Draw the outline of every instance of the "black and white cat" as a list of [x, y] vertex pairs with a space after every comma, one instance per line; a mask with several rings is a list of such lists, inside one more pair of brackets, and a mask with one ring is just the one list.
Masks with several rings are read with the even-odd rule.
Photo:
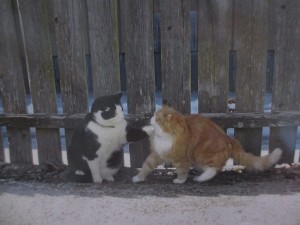
[[144, 138], [148, 137], [147, 128], [143, 129], [132, 126], [124, 117], [121, 101], [122, 93], [113, 95], [100, 97], [94, 101], [90, 113], [87, 114], [82, 125], [75, 131], [70, 145], [67, 150], [68, 161], [70, 173], [69, 174], [69, 179], [79, 182], [91, 182], [100, 183], [104, 180], [110, 181], [114, 181], [113, 175], [117, 173], [123, 162], [123, 153], [122, 148], [126, 143], [140, 140]]

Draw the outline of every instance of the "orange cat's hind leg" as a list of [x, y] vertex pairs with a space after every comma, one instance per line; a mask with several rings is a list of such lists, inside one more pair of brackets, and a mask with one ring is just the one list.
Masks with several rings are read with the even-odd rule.
[[178, 184], [182, 184], [187, 180], [189, 171], [191, 166], [189, 162], [174, 162], [174, 166], [176, 167], [177, 177], [177, 178], [173, 180], [173, 183]]
[[205, 169], [204, 167], [204, 172], [200, 175], [193, 178], [194, 181], [200, 182], [204, 182], [209, 180], [215, 176], [217, 174], [218, 170], [216, 168], [212, 167], [206, 167]]

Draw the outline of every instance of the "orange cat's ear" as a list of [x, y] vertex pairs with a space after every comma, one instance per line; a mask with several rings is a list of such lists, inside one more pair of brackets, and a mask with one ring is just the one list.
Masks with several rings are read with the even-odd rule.
[[172, 117], [172, 114], [168, 114], [167, 116], [167, 120], [170, 121]]

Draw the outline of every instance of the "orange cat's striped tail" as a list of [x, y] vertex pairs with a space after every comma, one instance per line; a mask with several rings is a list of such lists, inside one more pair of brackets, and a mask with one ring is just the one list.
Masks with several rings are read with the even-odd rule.
[[258, 171], [263, 171], [268, 169], [278, 162], [278, 161], [281, 157], [282, 153], [282, 151], [280, 148], [276, 148], [274, 151], [267, 155], [262, 157], [256, 156], [250, 153], [246, 153], [241, 145], [238, 141], [234, 140], [233, 139], [231, 157], [239, 164], [245, 166], [247, 170]]

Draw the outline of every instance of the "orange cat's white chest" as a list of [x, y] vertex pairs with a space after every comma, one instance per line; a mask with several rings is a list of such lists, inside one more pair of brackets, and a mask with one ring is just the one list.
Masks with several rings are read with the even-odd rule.
[[164, 154], [168, 153], [172, 148], [172, 143], [173, 141], [171, 135], [163, 131], [162, 129], [156, 122], [155, 116], [151, 118], [151, 125], [152, 125], [154, 129], [152, 143], [154, 149], [158, 154], [161, 158], [164, 158]]
[[163, 158], [164, 154], [168, 153], [172, 148], [172, 140], [171, 136], [166, 134], [167, 135], [157, 135], [155, 134], [153, 139], [153, 143], [155, 151]]

